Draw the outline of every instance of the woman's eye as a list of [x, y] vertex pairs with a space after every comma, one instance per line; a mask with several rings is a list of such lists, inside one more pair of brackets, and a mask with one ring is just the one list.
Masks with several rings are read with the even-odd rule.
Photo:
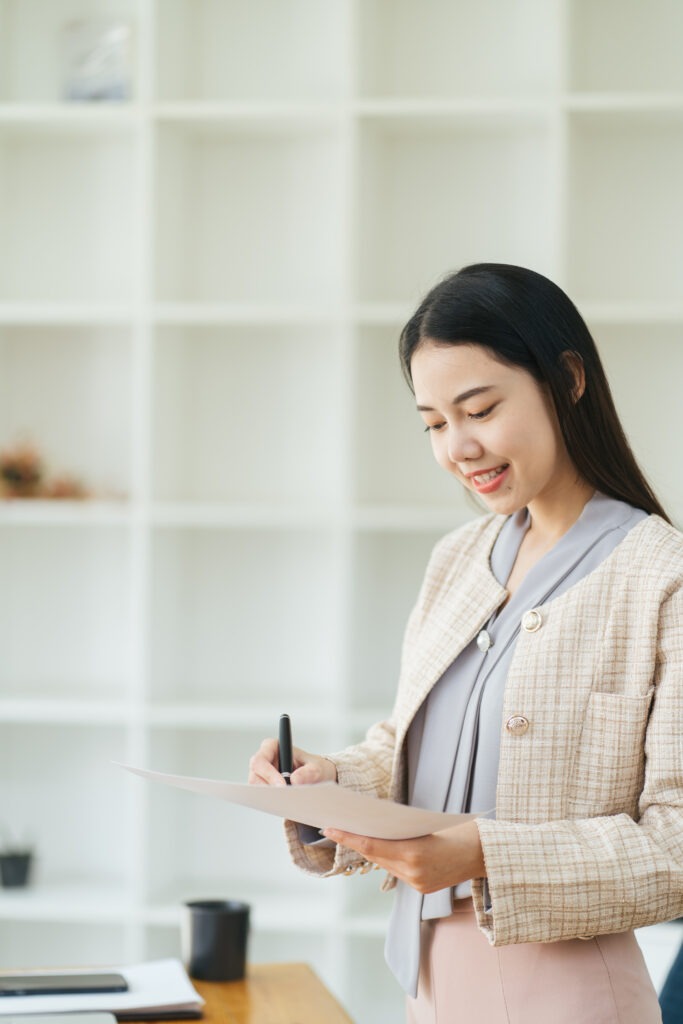
[[443, 423], [437, 423], [439, 424], [426, 425], [423, 432], [435, 432], [441, 430], [445, 424]]
[[482, 419], [489, 415], [493, 411], [494, 407], [493, 405], [477, 413], [469, 413], [467, 418], [477, 420]]

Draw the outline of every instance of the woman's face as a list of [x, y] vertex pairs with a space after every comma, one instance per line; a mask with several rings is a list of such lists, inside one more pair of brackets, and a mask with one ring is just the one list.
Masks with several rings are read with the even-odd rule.
[[578, 474], [568, 456], [551, 401], [536, 380], [524, 369], [499, 362], [482, 346], [474, 344], [441, 345], [426, 340], [412, 356], [411, 370], [417, 405], [429, 433], [436, 461], [470, 490], [482, 497], [492, 511], [508, 515], [523, 507], [546, 501], [553, 505], [578, 482]]

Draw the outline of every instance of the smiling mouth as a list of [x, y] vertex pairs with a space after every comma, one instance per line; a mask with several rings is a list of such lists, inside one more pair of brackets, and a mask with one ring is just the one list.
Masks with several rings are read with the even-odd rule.
[[474, 483], [479, 486], [484, 485], [503, 473], [508, 468], [509, 464], [503, 464], [497, 468], [482, 474], [474, 474], [471, 478]]

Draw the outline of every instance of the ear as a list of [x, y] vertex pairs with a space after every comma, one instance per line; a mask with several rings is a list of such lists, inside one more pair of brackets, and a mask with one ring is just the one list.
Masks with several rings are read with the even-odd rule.
[[561, 355], [561, 359], [572, 383], [571, 390], [572, 401], [576, 404], [584, 394], [586, 383], [584, 363], [581, 356], [576, 351], [570, 350], [565, 350]]

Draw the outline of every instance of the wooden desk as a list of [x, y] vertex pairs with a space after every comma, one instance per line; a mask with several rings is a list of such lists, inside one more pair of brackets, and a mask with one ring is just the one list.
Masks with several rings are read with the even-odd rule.
[[204, 1017], [206, 1024], [353, 1024], [351, 1019], [308, 965], [299, 963], [287, 964], [251, 965], [245, 980], [237, 982], [213, 983], [192, 980], [197, 990], [205, 1000]]

